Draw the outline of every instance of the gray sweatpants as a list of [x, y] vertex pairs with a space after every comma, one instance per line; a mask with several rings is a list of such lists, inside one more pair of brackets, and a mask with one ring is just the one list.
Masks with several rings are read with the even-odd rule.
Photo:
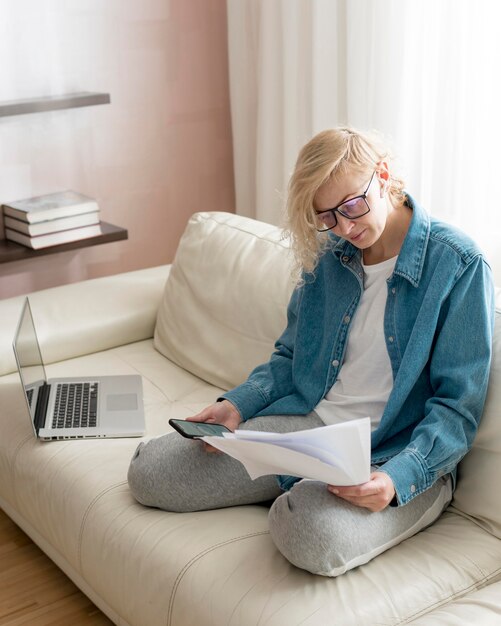
[[[141, 504], [175, 512], [189, 512], [263, 502], [273, 500], [269, 515], [270, 534], [276, 546], [289, 561], [298, 567], [319, 575], [336, 576], [368, 561], [434, 522], [452, 499], [451, 477], [444, 477], [404, 506], [388, 507], [377, 513], [351, 504], [329, 492], [323, 483], [311, 480], [302, 480], [285, 493], [280, 489], [274, 475], [251, 480], [242, 464], [228, 455], [205, 452], [202, 442], [189, 440], [174, 432], [139, 444], [130, 465], [128, 479], [132, 493]], [[288, 432], [323, 426], [319, 417], [313, 413], [307, 416], [270, 416], [252, 419], [240, 425], [244, 429], [277, 432]]]

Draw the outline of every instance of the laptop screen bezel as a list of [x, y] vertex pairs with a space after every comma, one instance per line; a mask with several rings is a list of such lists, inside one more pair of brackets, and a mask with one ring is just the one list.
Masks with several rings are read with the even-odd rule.
[[31, 408], [27, 393], [27, 387], [23, 373], [23, 368], [18, 352], [18, 341], [20, 333], [23, 327], [23, 322], [28, 318], [33, 331], [33, 336], [35, 340], [32, 347], [34, 348], [39, 360], [39, 364], [42, 368], [43, 378], [38, 386], [38, 392], [34, 399], [36, 400], [41, 387], [47, 384], [47, 376], [41, 353], [39, 342], [35, 327], [30, 302], [26, 296], [22, 309], [14, 337], [13, 344], [13, 349], [17, 367], [20, 378], [26, 405], [34, 433], [38, 438], [38, 430], [35, 423], [36, 409], [36, 402], [34, 401]]

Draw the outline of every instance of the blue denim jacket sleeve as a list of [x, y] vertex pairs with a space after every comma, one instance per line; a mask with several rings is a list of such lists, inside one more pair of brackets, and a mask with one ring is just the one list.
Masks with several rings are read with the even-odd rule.
[[457, 464], [470, 448], [476, 434], [481, 417], [487, 389], [492, 348], [492, 338], [494, 319], [494, 291], [490, 268], [479, 255], [464, 270], [456, 282], [440, 311], [434, 345], [429, 363], [429, 374], [434, 393], [425, 403], [425, 414], [414, 430], [407, 446], [378, 469], [390, 475], [395, 487], [398, 503], [404, 504], [428, 488], [440, 477], [455, 470]]
[[277, 400], [288, 396], [294, 393], [295, 389], [293, 381], [292, 365], [294, 344], [296, 331], [297, 311], [301, 295], [301, 289], [296, 288], [293, 293], [287, 309], [287, 327], [275, 344], [275, 349], [269, 361], [256, 367], [250, 374], [248, 378], [244, 383], [225, 393], [220, 397], [230, 401], [239, 411], [244, 421], [258, 414], [263, 408], [268, 406]]

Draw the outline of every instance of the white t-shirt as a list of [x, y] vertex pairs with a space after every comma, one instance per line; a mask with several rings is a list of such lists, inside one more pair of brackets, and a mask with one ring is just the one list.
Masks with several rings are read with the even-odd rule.
[[363, 266], [365, 276], [363, 293], [350, 330], [343, 363], [335, 383], [314, 410], [326, 425], [369, 416], [372, 430], [376, 430], [393, 386], [393, 375], [384, 337], [384, 314], [387, 297], [387, 280], [393, 272], [397, 256], [378, 264]]

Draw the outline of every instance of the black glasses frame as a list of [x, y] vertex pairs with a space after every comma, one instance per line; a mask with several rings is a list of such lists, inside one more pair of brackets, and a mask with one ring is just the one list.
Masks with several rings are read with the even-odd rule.
[[[336, 213], [338, 213], [349, 220], [355, 220], [369, 213], [371, 209], [367, 200], [367, 196], [375, 175], [376, 173], [376, 169], [373, 173], [365, 191], [361, 195], [355, 196], [344, 201], [335, 207], [334, 208], [316, 212], [316, 216], [318, 217], [326, 213], [331, 213], [334, 220], [333, 226], [326, 228], [315, 228], [319, 232], [326, 232], [336, 227], [338, 223]], [[341, 207], [347, 203], [358, 199], [362, 199], [367, 207], [367, 210], [356, 216], [350, 216], [344, 213]]]

